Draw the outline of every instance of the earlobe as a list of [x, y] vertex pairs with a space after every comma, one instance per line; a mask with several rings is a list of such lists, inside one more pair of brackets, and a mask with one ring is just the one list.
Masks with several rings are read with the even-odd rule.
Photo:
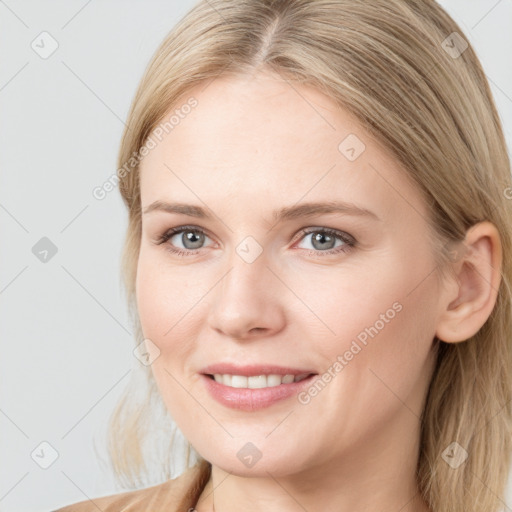
[[495, 305], [501, 280], [502, 250], [500, 236], [495, 226], [486, 220], [469, 228], [463, 243], [465, 250], [458, 251], [460, 258], [452, 263], [456, 272], [456, 280], [439, 299], [445, 303], [439, 319], [435, 336], [446, 342], [453, 343], [464, 341], [476, 334], [485, 323], [490, 315]]

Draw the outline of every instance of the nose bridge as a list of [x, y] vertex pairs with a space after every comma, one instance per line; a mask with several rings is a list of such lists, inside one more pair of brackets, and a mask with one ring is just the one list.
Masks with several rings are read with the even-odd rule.
[[239, 245], [229, 259], [229, 271], [222, 280], [219, 286], [219, 299], [230, 302], [239, 300], [243, 300], [247, 304], [251, 303], [253, 307], [262, 300], [266, 298], [261, 295], [267, 295], [271, 291], [268, 285], [268, 278], [271, 273], [267, 267], [268, 262], [263, 252], [253, 260], [245, 257], [251, 252], [244, 253], [239, 249], [244, 247]]
[[210, 325], [226, 334], [236, 337], [243, 337], [245, 333], [255, 328], [270, 330], [275, 329], [282, 320], [282, 312], [277, 299], [279, 292], [274, 288], [280, 284], [271, 271], [267, 268], [268, 262], [263, 251], [255, 257], [254, 248], [249, 240], [247, 245], [241, 244], [233, 251], [228, 263], [228, 271], [215, 288], [213, 307], [210, 313]]

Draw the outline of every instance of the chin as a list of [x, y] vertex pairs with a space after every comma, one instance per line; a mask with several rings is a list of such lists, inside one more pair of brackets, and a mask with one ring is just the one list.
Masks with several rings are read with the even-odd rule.
[[[295, 458], [291, 456], [287, 457], [286, 456], [278, 457], [274, 452], [273, 456], [267, 458], [263, 452], [260, 459], [254, 458], [252, 461], [242, 453], [239, 458], [238, 453], [233, 457], [228, 455], [219, 457], [218, 455], [212, 458], [208, 459], [212, 464], [227, 473], [242, 477], [263, 477], [267, 478], [269, 474], [276, 477], [281, 477], [290, 474], [292, 467], [294, 473], [302, 468]], [[242, 462], [245, 457], [246, 461]]]

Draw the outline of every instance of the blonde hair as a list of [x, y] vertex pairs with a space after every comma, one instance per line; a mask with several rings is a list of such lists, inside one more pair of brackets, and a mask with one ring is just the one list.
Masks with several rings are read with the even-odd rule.
[[[427, 504], [436, 512], [492, 512], [500, 508], [507, 479], [511, 453], [512, 337], [512, 210], [507, 191], [511, 191], [510, 162], [499, 116], [484, 71], [473, 49], [454, 20], [434, 0], [204, 0], [195, 5], [162, 42], [148, 66], [133, 100], [118, 157], [119, 188], [130, 215], [122, 262], [124, 284], [136, 332], [137, 345], [143, 338], [135, 302], [135, 281], [141, 234], [141, 208], [138, 153], [159, 123], [192, 86], [220, 75], [249, 73], [261, 69], [273, 70], [292, 83], [314, 85], [354, 115], [365, 129], [391, 151], [424, 196], [431, 215], [439, 275], [444, 275], [450, 261], [447, 245], [464, 239], [467, 228], [484, 219], [493, 223], [500, 233], [503, 252], [502, 277], [495, 306], [486, 323], [473, 337], [461, 343], [448, 343], [438, 340], [437, 363], [433, 373], [421, 421], [421, 443], [417, 469], [418, 486]], [[144, 369], [147, 395], [136, 404], [129, 388], [113, 415], [110, 427], [110, 456], [118, 479], [136, 487], [147, 468], [143, 444], [154, 425], [149, 422], [155, 407], [164, 407], [149, 367]], [[456, 470], [444, 461], [442, 453], [455, 441], [469, 453], [467, 460]], [[162, 465], [165, 479], [170, 477], [169, 464], [174, 453], [172, 441]], [[191, 447], [187, 447], [187, 467]]]

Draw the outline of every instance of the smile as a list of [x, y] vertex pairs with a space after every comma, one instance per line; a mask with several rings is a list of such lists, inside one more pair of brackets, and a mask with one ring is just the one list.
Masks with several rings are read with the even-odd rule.
[[[251, 412], [269, 407], [280, 402], [284, 402], [306, 389], [319, 374], [313, 373], [302, 373], [297, 375], [289, 374], [282, 375], [276, 374], [246, 376], [227, 374], [202, 374], [201, 378], [210, 396], [219, 403], [226, 407], [237, 410]], [[227, 383], [223, 383], [225, 378]]]
[[227, 374], [219, 374], [207, 375], [212, 379], [214, 379], [217, 383], [234, 388], [239, 388], [258, 389], [278, 386], [284, 384], [289, 384], [294, 382], [298, 382], [312, 375], [304, 372], [303, 374], [297, 375], [290, 374], [284, 375], [273, 374], [265, 375], [248, 376]]

